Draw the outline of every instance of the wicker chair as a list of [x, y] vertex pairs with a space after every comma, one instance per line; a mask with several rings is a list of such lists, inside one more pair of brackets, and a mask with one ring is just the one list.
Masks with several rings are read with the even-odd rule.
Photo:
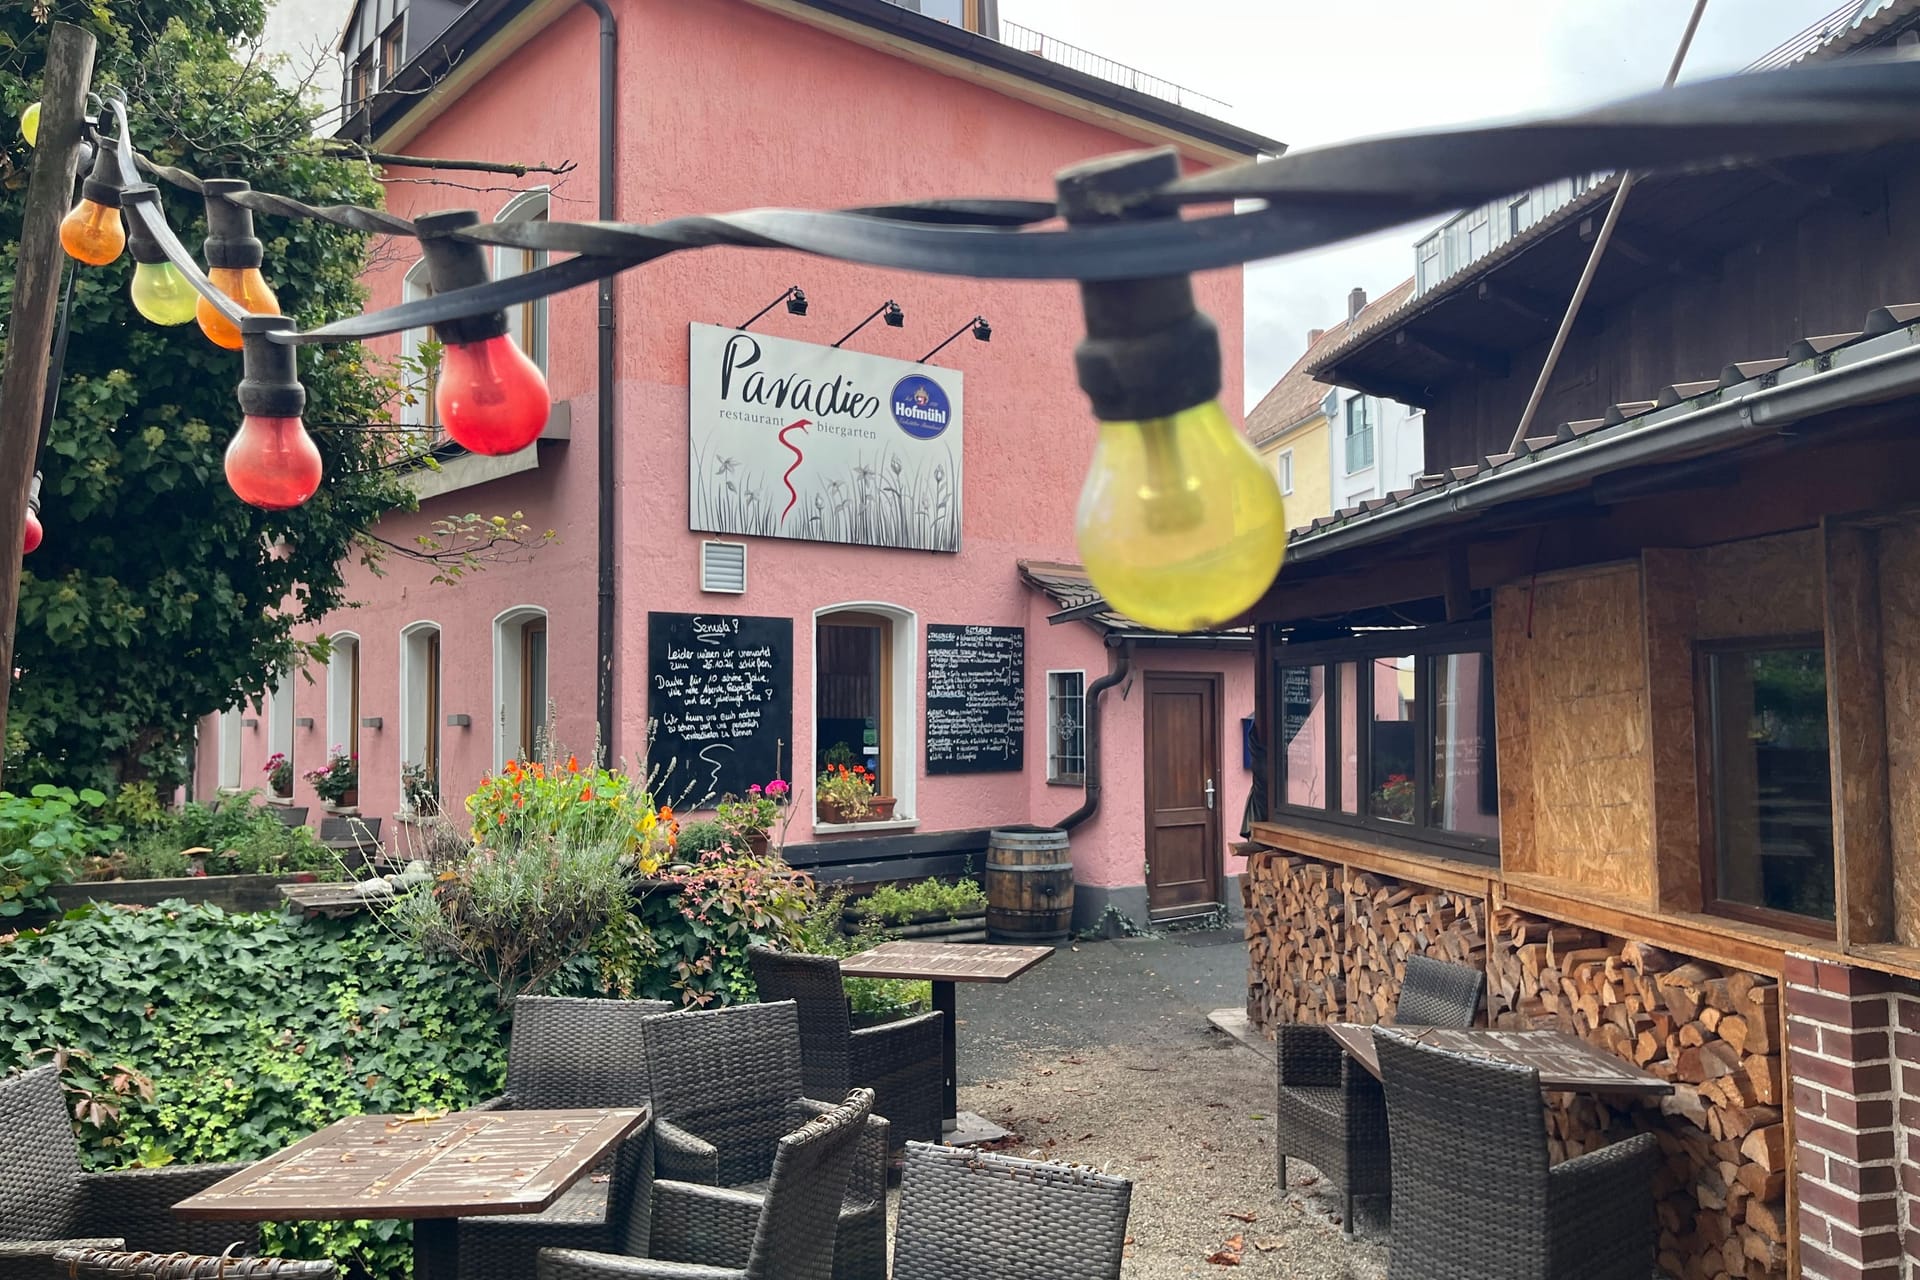
[[1657, 1160], [1657, 1140], [1646, 1133], [1550, 1168], [1540, 1081], [1534, 1069], [1451, 1054], [1383, 1029], [1374, 1033], [1383, 1076], [1395, 1159], [1392, 1179], [1394, 1211], [1390, 1280], [1646, 1280], [1654, 1268], [1656, 1233], [1650, 1186]]
[[897, 1147], [910, 1140], [938, 1142], [942, 1131], [944, 1069], [942, 1014], [932, 1013], [855, 1031], [837, 959], [752, 947], [748, 958], [763, 1002], [793, 1001], [798, 1008], [802, 1051], [802, 1081], [808, 1097], [835, 1098], [858, 1086], [874, 1090], [876, 1113], [888, 1121], [891, 1140]]
[[245, 1251], [257, 1246], [257, 1229], [250, 1224], [181, 1221], [173, 1216], [170, 1206], [249, 1166], [244, 1163], [171, 1166], [84, 1173], [55, 1066], [47, 1065], [0, 1081], [0, 1226], [0, 1277], [49, 1275], [51, 1257], [62, 1247], [142, 1248], [216, 1254], [238, 1241]]
[[[655, 1171], [657, 1178], [753, 1192], [763, 1192], [780, 1138], [813, 1117], [832, 1110], [832, 1104], [804, 1096], [798, 1011], [792, 1001], [663, 1014], [646, 1020], [646, 1044], [654, 1090]], [[840, 1213], [834, 1260], [834, 1280], [885, 1280], [886, 1192], [888, 1125], [882, 1117], [868, 1116]], [[703, 1263], [699, 1224], [671, 1211], [656, 1186], [649, 1256]]]
[[[1286, 1195], [1289, 1156], [1301, 1157], [1342, 1188], [1345, 1199], [1344, 1230], [1352, 1234], [1355, 1197], [1391, 1194], [1391, 1165], [1385, 1104], [1379, 1082], [1348, 1057], [1323, 1025], [1295, 1024], [1278, 1027], [1278, 1097], [1277, 1101], [1278, 1195]], [[1484, 978], [1479, 971], [1414, 955], [1409, 958], [1396, 1012], [1396, 1024], [1459, 1027], [1472, 1026]]]
[[909, 1143], [902, 1177], [892, 1276], [896, 1280], [1119, 1280], [1132, 1190], [1129, 1181], [1083, 1169], [949, 1147]]
[[[644, 1034], [645, 1019], [673, 1008], [666, 1002], [523, 996], [515, 1000], [505, 1094], [477, 1105], [476, 1110], [647, 1106], [652, 1101]], [[583, 1178], [540, 1214], [465, 1218], [458, 1223], [459, 1273], [463, 1280], [522, 1280], [532, 1274], [539, 1248], [560, 1247], [611, 1252], [644, 1252], [649, 1233], [653, 1151], [650, 1127], [622, 1142], [611, 1162], [611, 1180]]]
[[689, 1223], [704, 1262], [645, 1259], [558, 1249], [541, 1250], [536, 1273], [538, 1280], [775, 1280], [826, 1280], [834, 1272], [836, 1208], [844, 1201], [856, 1156], [873, 1103], [872, 1091], [861, 1089], [850, 1094], [843, 1105], [828, 1108], [776, 1142], [767, 1189], [762, 1195], [669, 1181], [655, 1184], [658, 1217]]
[[334, 1280], [335, 1268], [331, 1262], [269, 1257], [220, 1257], [182, 1253], [148, 1253], [86, 1247], [60, 1249], [53, 1257], [53, 1267], [40, 1273], [45, 1280], [63, 1276], [67, 1280]]

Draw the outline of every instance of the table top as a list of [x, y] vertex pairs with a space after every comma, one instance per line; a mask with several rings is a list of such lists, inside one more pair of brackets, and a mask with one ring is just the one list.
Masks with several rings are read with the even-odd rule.
[[934, 981], [1008, 983], [1054, 953], [1050, 946], [1012, 946], [906, 941], [892, 941], [839, 961], [843, 976], [897, 979], [929, 979]]
[[[1426, 1045], [1464, 1055], [1535, 1068], [1544, 1090], [1585, 1093], [1658, 1095], [1671, 1094], [1674, 1086], [1575, 1036], [1555, 1030], [1506, 1030], [1409, 1027], [1394, 1030]], [[1377, 1078], [1380, 1074], [1371, 1025], [1328, 1024], [1328, 1029], [1350, 1054]]]
[[344, 1119], [174, 1205], [174, 1214], [188, 1219], [259, 1221], [412, 1219], [537, 1212], [549, 1206], [609, 1150], [648, 1120], [647, 1108], [443, 1113], [437, 1116], [363, 1115]]

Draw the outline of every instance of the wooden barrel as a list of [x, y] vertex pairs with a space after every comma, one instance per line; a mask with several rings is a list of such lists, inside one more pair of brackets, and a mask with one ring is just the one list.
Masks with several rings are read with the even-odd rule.
[[1020, 826], [992, 830], [986, 855], [985, 876], [987, 899], [986, 923], [989, 940], [1022, 943], [1056, 942], [1068, 938], [1073, 910], [1074, 884], [1067, 831], [1056, 828]]

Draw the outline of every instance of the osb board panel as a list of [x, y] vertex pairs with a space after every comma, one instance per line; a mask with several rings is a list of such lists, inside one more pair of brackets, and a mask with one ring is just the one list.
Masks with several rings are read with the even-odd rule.
[[1534, 865], [1536, 831], [1533, 798], [1528, 661], [1532, 651], [1527, 634], [1530, 593], [1526, 586], [1505, 586], [1495, 592], [1492, 651], [1496, 714], [1495, 718], [1501, 858], [1504, 866], [1522, 868]]
[[1691, 556], [1686, 551], [1650, 548], [1643, 552], [1643, 592], [1649, 715], [1649, 765], [1652, 794], [1659, 905], [1668, 910], [1697, 911], [1701, 906], [1699, 797], [1694, 730], [1695, 695], [1692, 638], [1696, 624]]
[[1820, 632], [1824, 616], [1819, 531], [1811, 529], [1705, 547], [1693, 552], [1697, 638], [1707, 640]]
[[[1525, 713], [1510, 714], [1501, 702], [1500, 733], [1503, 804], [1509, 795], [1508, 784], [1527, 789], [1531, 798], [1522, 842], [1511, 842], [1503, 810], [1503, 866], [1637, 900], [1653, 900], [1652, 790], [1647, 729], [1647, 679], [1639, 564], [1627, 564], [1509, 589], [1495, 609], [1495, 669], [1499, 692]], [[1508, 731], [1517, 719], [1524, 719], [1524, 730]]]
[[1877, 553], [1878, 535], [1874, 530], [1831, 524], [1823, 530], [1829, 734], [1832, 749], [1834, 846], [1838, 865], [1836, 915], [1840, 945], [1889, 942], [1893, 936], [1893, 879], [1886, 747], [1886, 706], [1883, 689]]
[[1879, 597], [1884, 670], [1885, 719], [1893, 875], [1893, 929], [1895, 942], [1910, 947], [1920, 946], [1920, 717], [1914, 713], [1920, 706], [1920, 528], [1909, 522], [1879, 531]]

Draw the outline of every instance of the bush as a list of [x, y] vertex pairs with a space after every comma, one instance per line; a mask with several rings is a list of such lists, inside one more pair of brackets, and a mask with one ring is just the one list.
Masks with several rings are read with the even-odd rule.
[[[59, 1050], [85, 1164], [91, 1168], [258, 1159], [347, 1114], [464, 1107], [497, 1092], [504, 1077], [505, 1021], [485, 983], [457, 962], [423, 962], [407, 944], [371, 922], [312, 920], [175, 903], [152, 909], [90, 907], [0, 948], [0, 1071]], [[324, 1254], [373, 1276], [401, 1278], [409, 1262], [409, 1231], [404, 1223], [279, 1224], [268, 1229], [273, 1250], [307, 1258]]]
[[985, 892], [971, 878], [949, 883], [930, 878], [903, 889], [892, 884], [882, 885], [850, 907], [856, 917], [892, 924], [906, 924], [918, 917], [931, 916], [950, 920], [985, 909], [987, 902]]
[[192, 851], [204, 851], [205, 871], [212, 874], [280, 874], [305, 870], [330, 878], [342, 873], [336, 853], [320, 843], [307, 828], [288, 826], [271, 809], [252, 803], [252, 793], [221, 798], [211, 803], [189, 802], [177, 810], [166, 811], [110, 853], [88, 858], [82, 868], [85, 879], [148, 879], [192, 875], [194, 868]]
[[661, 876], [672, 890], [647, 892], [630, 918], [632, 954], [640, 963], [638, 982], [615, 982], [616, 990], [646, 998], [674, 999], [685, 1005], [700, 1007], [752, 1001], [757, 995], [745, 954], [751, 945], [795, 947], [816, 896], [812, 879], [778, 858], [731, 855], [724, 849], [707, 852], [697, 863], [677, 865]]
[[45, 783], [34, 786], [27, 797], [0, 791], [0, 918], [15, 917], [27, 910], [54, 905], [45, 893], [51, 886], [66, 883], [77, 873], [83, 859], [106, 848], [120, 834], [119, 827], [104, 823], [88, 824], [87, 815], [97, 813], [109, 802], [103, 793], [87, 788], [77, 792]]
[[[841, 926], [848, 904], [848, 890], [838, 887], [819, 898], [802, 925], [792, 945], [797, 950], [811, 954], [842, 957], [858, 953], [893, 939], [895, 935], [875, 920], [864, 920], [850, 937]], [[845, 978], [843, 983], [854, 1014], [907, 1016], [931, 1008], [931, 982], [926, 980]]]

